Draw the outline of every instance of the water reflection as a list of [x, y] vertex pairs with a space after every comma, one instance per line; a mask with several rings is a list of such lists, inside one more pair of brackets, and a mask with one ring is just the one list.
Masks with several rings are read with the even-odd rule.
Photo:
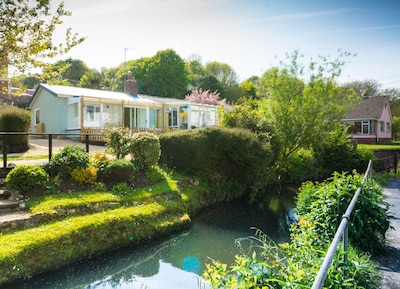
[[30, 289], [47, 288], [55, 289], [100, 288], [104, 289], [111, 288], [165, 289], [172, 288], [176, 289], [182, 288], [187, 289], [208, 288], [202, 280], [201, 276], [205, 269], [205, 264], [210, 258], [229, 264], [234, 261], [234, 257], [239, 251], [235, 244], [235, 239], [254, 235], [253, 227], [257, 227], [277, 242], [288, 240], [290, 222], [293, 217], [293, 197], [296, 190], [286, 189], [269, 194], [252, 205], [243, 200], [238, 200], [229, 204], [218, 205], [205, 209], [193, 218], [193, 224], [189, 230], [163, 240], [155, 241], [151, 244], [125, 248], [111, 252], [65, 267], [60, 270], [40, 275], [21, 283], [16, 283], [3, 287], [7, 289], [13, 288]]

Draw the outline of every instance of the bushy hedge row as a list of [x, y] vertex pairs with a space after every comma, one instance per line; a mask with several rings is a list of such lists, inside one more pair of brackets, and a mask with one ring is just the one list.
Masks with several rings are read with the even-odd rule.
[[[0, 131], [5, 132], [29, 132], [29, 128], [31, 123], [31, 115], [29, 111], [17, 107], [11, 106], [0, 106]], [[17, 135], [13, 136], [7, 136], [8, 152], [23, 152], [29, 149], [28, 135]]]
[[171, 168], [175, 168], [179, 171], [191, 175], [198, 176], [209, 183], [219, 194], [214, 197], [222, 200], [229, 200], [241, 194], [247, 189], [256, 190], [269, 182], [268, 174], [272, 172], [267, 169], [270, 167], [273, 157], [269, 143], [261, 142], [254, 133], [243, 129], [214, 128], [168, 133], [160, 135], [161, 153], [160, 161]]
[[388, 214], [389, 204], [385, 202], [381, 187], [371, 180], [365, 183], [362, 182], [364, 175], [356, 174], [340, 174], [336, 172], [332, 177], [323, 182], [318, 183], [308, 182], [304, 183], [299, 190], [297, 198], [296, 207], [299, 214], [303, 216], [306, 215], [315, 226], [314, 230], [319, 234], [326, 232], [329, 239], [333, 238], [335, 232], [334, 229], [339, 227], [342, 217], [357, 189], [362, 186], [362, 191], [353, 210], [348, 228], [349, 232], [349, 239], [354, 246], [366, 252], [375, 253], [384, 249], [385, 243], [385, 234], [389, 227], [389, 219]]

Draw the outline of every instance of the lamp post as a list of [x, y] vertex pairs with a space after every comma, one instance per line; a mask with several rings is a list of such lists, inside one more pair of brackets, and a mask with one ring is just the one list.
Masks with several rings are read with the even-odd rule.
[[127, 76], [126, 69], [126, 55], [128, 50], [133, 50], [135, 49], [128, 48], [124, 48], [124, 79], [123, 77], [124, 83], [123, 82], [124, 90], [125, 94], [126, 92], [126, 79], [127, 81], [126, 76], [127, 78], [126, 74]]

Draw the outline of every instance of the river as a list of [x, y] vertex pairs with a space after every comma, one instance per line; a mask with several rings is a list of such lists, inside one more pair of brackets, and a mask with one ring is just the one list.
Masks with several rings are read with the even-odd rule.
[[153, 240], [150, 244], [124, 248], [103, 254], [62, 268], [58, 270], [41, 274], [23, 282], [10, 284], [1, 288], [8, 289], [95, 289], [123, 288], [136, 289], [200, 289], [208, 288], [201, 276], [205, 269], [205, 263], [212, 259], [231, 264], [239, 250], [234, 240], [255, 235], [255, 228], [259, 229], [277, 243], [289, 240], [289, 226], [294, 217], [293, 213], [295, 188], [287, 188], [281, 189], [275, 189], [267, 193], [264, 198], [251, 205], [245, 200], [240, 199], [227, 204], [223, 204], [204, 209], [192, 218], [192, 226], [186, 231], [158, 240]]

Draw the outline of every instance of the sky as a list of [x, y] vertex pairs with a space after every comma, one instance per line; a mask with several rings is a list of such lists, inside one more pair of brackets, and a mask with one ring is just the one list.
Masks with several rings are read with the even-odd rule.
[[[200, 56], [203, 64], [213, 61], [230, 64], [242, 82], [253, 75], [258, 76], [284, 59], [286, 55], [298, 50], [307, 62], [320, 56], [327, 56], [333, 59], [337, 58], [339, 50], [355, 54], [344, 67], [342, 75], [339, 79], [339, 83], [370, 79], [375, 80], [385, 88], [400, 88], [400, 1], [396, 0], [329, 0], [125, 0], [64, 0], [65, 9], [72, 12], [72, 16], [62, 18], [65, 22], [57, 28], [54, 40], [62, 41], [65, 29], [70, 26], [73, 31], [87, 39], [61, 58], [69, 57], [82, 60], [91, 68], [115, 67], [127, 60], [137, 59], [143, 57], [151, 57], [161, 50], [172, 49], [185, 60], [196, 54]], [[51, 5], [55, 6], [61, 0], [53, 0]]]

